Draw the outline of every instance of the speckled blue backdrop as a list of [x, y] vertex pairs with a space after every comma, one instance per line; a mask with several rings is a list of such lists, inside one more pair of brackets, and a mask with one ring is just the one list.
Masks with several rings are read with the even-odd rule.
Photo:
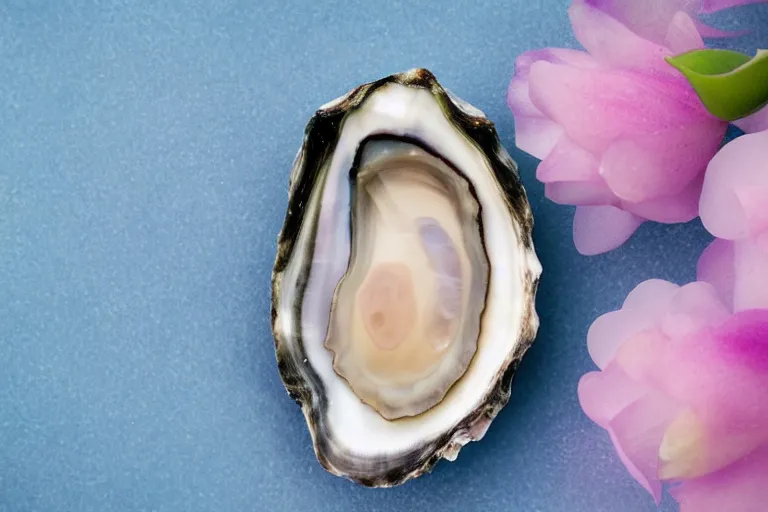
[[[0, 511], [382, 511], [387, 510], [609, 512], [652, 511], [656, 506], [615, 460], [607, 437], [581, 413], [576, 396], [577, 378], [591, 368], [584, 337], [592, 318], [615, 307], [640, 280], [656, 276], [683, 283], [693, 278], [696, 258], [709, 239], [698, 222], [683, 226], [644, 225], [629, 244], [610, 254], [589, 258], [576, 254], [570, 237], [572, 209], [548, 203], [534, 178], [535, 160], [514, 149], [513, 120], [503, 103], [515, 56], [528, 48], [573, 45], [563, 0], [465, 1], [193, 0], [184, 2], [3, 0], [0, 4]], [[430, 68], [445, 85], [485, 111], [496, 122], [502, 139], [520, 164], [537, 220], [535, 240], [545, 270], [537, 305], [542, 321], [539, 338], [520, 369], [512, 399], [482, 442], [467, 446], [455, 463], [441, 462], [433, 474], [391, 490], [367, 490], [325, 473], [314, 458], [304, 420], [278, 379], [269, 324], [269, 284], [276, 239], [286, 205], [288, 171], [313, 109], [359, 83], [417, 66]], [[727, 43], [748, 51], [768, 32], [768, 4], [715, 17], [718, 27], [757, 29], [757, 33]], [[676, 510], [667, 497], [662, 510]]]

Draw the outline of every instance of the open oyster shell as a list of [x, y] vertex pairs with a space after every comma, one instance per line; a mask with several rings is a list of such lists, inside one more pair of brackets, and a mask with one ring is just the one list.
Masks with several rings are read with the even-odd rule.
[[290, 177], [288, 209], [279, 239], [272, 281], [272, 322], [279, 372], [289, 394], [302, 406], [319, 462], [332, 473], [368, 486], [385, 487], [399, 484], [430, 470], [440, 458], [454, 460], [464, 443], [480, 439], [509, 398], [512, 376], [539, 328], [534, 301], [541, 268], [532, 244], [532, 214], [513, 161], [501, 146], [492, 123], [481, 112], [444, 90], [428, 70], [416, 69], [362, 85], [318, 110], [308, 125]]

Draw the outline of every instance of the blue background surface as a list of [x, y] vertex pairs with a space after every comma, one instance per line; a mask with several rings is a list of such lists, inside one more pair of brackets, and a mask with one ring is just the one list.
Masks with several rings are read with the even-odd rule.
[[[95, 2], [4, 0], [0, 5], [0, 511], [182, 511], [383, 510], [628, 512], [656, 510], [651, 498], [632, 480], [614, 456], [607, 436], [581, 413], [575, 392], [579, 376], [593, 368], [585, 347], [585, 333], [595, 316], [617, 307], [636, 283], [655, 276], [683, 283], [693, 279], [695, 260], [709, 238], [697, 221], [685, 226], [645, 225], [622, 249], [597, 257], [578, 256], [571, 241], [572, 209], [548, 202], [534, 176], [536, 161], [514, 149], [513, 120], [504, 103], [515, 56], [530, 48], [574, 45], [563, 0], [389, 2], [195, 0], [183, 2]], [[520, 369], [510, 405], [500, 415], [483, 441], [467, 446], [455, 463], [441, 462], [434, 473], [395, 489], [370, 491], [328, 474], [315, 461], [303, 416], [285, 392], [277, 373], [269, 324], [270, 274], [287, 197], [287, 177], [307, 120], [318, 106], [361, 83], [416, 66], [429, 67], [443, 84], [483, 110], [495, 121], [503, 141], [519, 162], [537, 220], [535, 239], [544, 270], [537, 307], [542, 321], [539, 338]], [[751, 51], [768, 32], [768, 4], [716, 16], [718, 27], [757, 29], [757, 33], [729, 42], [732, 47]], [[668, 496], [662, 510], [676, 510]]]

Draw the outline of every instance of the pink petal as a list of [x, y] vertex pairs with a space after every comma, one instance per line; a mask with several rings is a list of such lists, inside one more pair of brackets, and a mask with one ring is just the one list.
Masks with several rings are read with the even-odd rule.
[[664, 46], [674, 54], [682, 53], [691, 50], [705, 47], [698, 29], [698, 20], [694, 19], [697, 15], [699, 0], [644, 0], [640, 2], [633, 0], [581, 0], [580, 4], [585, 3], [608, 14], [638, 36], [655, 44]]
[[510, 83], [507, 93], [507, 104], [515, 117], [522, 116], [536, 118], [540, 118], [544, 117], [543, 113], [531, 103], [529, 95], [529, 86], [527, 74], [523, 75], [521, 72], [517, 72], [513, 77]]
[[679, 50], [667, 44], [670, 32], [679, 32], [683, 30], [693, 31], [689, 38], [701, 40], [692, 21], [688, 23], [682, 20], [683, 15], [689, 19], [697, 13], [698, 0], [644, 0], [640, 2], [633, 0], [586, 0], [587, 4], [608, 14], [639, 36], [657, 44], [663, 44], [669, 48], [676, 54]]
[[730, 313], [718, 296], [716, 290], [711, 284], [703, 282], [693, 282], [681, 287], [669, 303], [668, 310], [661, 320], [660, 325], [662, 332], [672, 339], [681, 338], [695, 333], [705, 328], [720, 325], [729, 319]]
[[578, 393], [581, 406], [590, 419], [607, 430], [620, 458], [632, 476], [658, 500], [661, 492], [661, 485], [656, 475], [658, 464], [658, 451], [666, 426], [677, 413], [679, 407], [660, 393], [640, 386], [629, 378], [616, 366], [612, 366], [601, 372], [595, 372], [585, 375], [579, 382]]
[[768, 308], [768, 249], [758, 242], [749, 240], [735, 242], [734, 266], [735, 281], [734, 285], [733, 306], [734, 311], [741, 311], [754, 308]]
[[[545, 116], [563, 126], [569, 138], [576, 144], [593, 154], [600, 155], [618, 138], [633, 142], [636, 137], [638, 146], [655, 150], [659, 147], [664, 150], [661, 160], [672, 158], [667, 154], [674, 149], [687, 151], [694, 155], [697, 163], [703, 158], [702, 153], [710, 153], [711, 140], [724, 133], [727, 124], [716, 120], [706, 111], [688, 83], [681, 76], [652, 74], [620, 70], [582, 69], [540, 61], [531, 66], [529, 78], [530, 100]], [[656, 134], [665, 133], [668, 140]], [[674, 162], [681, 161], [679, 156]]]
[[670, 72], [663, 57], [671, 55], [668, 49], [652, 42], [634, 33], [618, 20], [587, 2], [583, 0], [575, 0], [569, 9], [569, 15], [575, 36], [585, 49], [599, 61], [609, 66], [622, 67], [630, 66], [647, 69], [655, 69], [664, 72]]
[[[666, 344], [705, 328], [722, 324], [728, 320], [730, 314], [719, 298], [713, 286], [703, 282], [696, 282], [680, 287], [663, 280], [650, 280], [638, 286], [628, 297], [622, 310], [598, 318], [588, 334], [590, 352], [600, 353], [598, 360], [603, 360], [607, 354], [618, 362], [628, 375], [649, 385], [659, 385], [657, 370], [661, 370], [653, 361], [667, 350]], [[611, 332], [622, 337], [622, 342], [614, 348], [606, 340], [612, 340]]]
[[521, 65], [521, 61], [528, 61], [531, 55], [523, 54], [516, 60], [516, 72], [510, 83], [507, 95], [507, 102], [515, 120], [515, 129], [516, 145], [521, 149], [540, 159], [545, 158], [555, 145], [563, 133], [563, 128], [546, 117], [539, 109], [534, 106], [529, 97], [528, 70], [528, 65]]
[[[742, 209], [747, 217], [747, 227], [751, 235], [755, 237], [768, 229], [768, 208], [765, 204], [768, 193], [768, 183], [764, 185], [752, 185], [748, 184], [734, 187], [733, 191]], [[765, 155], [768, 157], [768, 150]]]
[[[714, 331], [718, 351], [714, 357], [739, 367], [740, 371], [747, 369], [755, 373], [751, 375], [743, 373], [736, 376], [745, 379], [753, 379], [743, 385], [744, 390], [751, 388], [751, 394], [761, 401], [766, 395], [762, 392], [768, 392], [768, 309], [752, 309], [737, 313], [727, 322]], [[760, 407], [762, 412], [761, 416], [768, 420], [768, 408]], [[768, 422], [764, 433], [768, 436]]]
[[[669, 396], [691, 408], [700, 423], [699, 433], [695, 437], [697, 444], [687, 456], [694, 457], [695, 463], [688, 471], [693, 475], [700, 475], [722, 468], [768, 441], [768, 410], [765, 406], [765, 398], [768, 394], [768, 310], [749, 310], [735, 315], [718, 327], [706, 328], [669, 344], [657, 355], [656, 364], [642, 376], [641, 382], [661, 389]], [[637, 377], [630, 372], [626, 372], [633, 378]]]
[[620, 366], [622, 370], [632, 379], [648, 387], [662, 389], [666, 381], [665, 369], [660, 364], [669, 350], [669, 345], [675, 340], [671, 340], [658, 328], [650, 328], [637, 333], [625, 341], [619, 348], [614, 359], [614, 363]]
[[705, 227], [713, 234], [720, 238], [734, 240], [748, 237], [753, 230], [755, 218], [762, 223], [768, 209], [768, 202], [751, 200], [751, 191], [756, 188], [764, 190], [768, 185], [768, 131], [741, 136], [726, 144], [714, 157], [707, 168], [700, 201], [700, 215]]
[[598, 171], [599, 161], [589, 152], [576, 144], [567, 137], [562, 137], [544, 161], [537, 167], [536, 178], [544, 183], [562, 181], [587, 181], [599, 178]]
[[525, 52], [515, 60], [515, 73], [510, 83], [507, 95], [507, 103], [515, 118], [515, 127], [516, 145], [521, 149], [540, 159], [544, 159], [556, 144], [563, 132], [563, 128], [545, 116], [531, 101], [529, 95], [529, 83], [528, 79], [531, 65], [536, 62], [541, 60], [585, 68], [590, 68], [598, 65], [586, 52], [564, 49], [550, 48], [548, 49]]
[[582, 409], [591, 420], [602, 427], [607, 428], [615, 417], [628, 406], [648, 393], [648, 389], [627, 377], [618, 367], [614, 365], [601, 372], [591, 372], [584, 375], [580, 380], [578, 386], [578, 395]]
[[711, 13], [728, 8], [745, 5], [764, 2], [768, 1], [768, 0], [702, 0], [700, 11], [702, 13]]
[[588, 53], [584, 51], [562, 48], [551, 47], [547, 48], [527, 51], [518, 56], [515, 62], [515, 66], [514, 75], [524, 80], [528, 78], [531, 66], [536, 62], [540, 61], [544, 61], [556, 64], [561, 64], [583, 69], [592, 69], [600, 67], [599, 63]]
[[702, 253], [697, 268], [697, 279], [711, 283], [716, 288], [725, 305], [735, 312], [758, 308], [768, 308], [768, 250], [759, 243], [749, 240], [734, 242], [717, 239]]
[[661, 496], [661, 483], [658, 476], [659, 461], [658, 457], [659, 449], [667, 427], [680, 411], [680, 406], [659, 392], [651, 391], [647, 395], [628, 406], [610, 422], [609, 431], [611, 438], [620, 457], [632, 476], [647, 490], [652, 494], [658, 503]]
[[549, 199], [558, 204], [583, 206], [594, 206], [610, 204], [618, 204], [618, 201], [602, 179], [598, 178], [594, 180], [578, 182], [554, 182], [545, 184], [545, 196]]
[[651, 198], [647, 200], [637, 203], [626, 201], [621, 202], [621, 208], [646, 219], [664, 223], [672, 223], [687, 222], [697, 217], [698, 213], [699, 200], [704, 177], [702, 173], [691, 181], [687, 187], [675, 195]]
[[704, 48], [704, 43], [697, 27], [696, 23], [689, 15], [682, 11], [677, 11], [673, 16], [668, 28], [664, 42], [665, 46], [674, 54], [684, 53], [696, 49]]
[[632, 336], [655, 325], [657, 318], [649, 315], [639, 314], [630, 310], [619, 310], [602, 315], [596, 319], [590, 327], [588, 334], [588, 351], [595, 364], [602, 369], [606, 368], [613, 359], [621, 345]]
[[515, 118], [515, 143], [517, 147], [537, 158], [542, 159], [546, 158], [564, 132], [563, 128], [556, 123], [544, 117], [537, 117], [516, 115]]
[[594, 255], [612, 250], [624, 243], [642, 223], [644, 220], [632, 214], [611, 206], [578, 206], [574, 217], [573, 234], [576, 248], [582, 255]]
[[716, 238], [702, 253], [697, 264], [697, 279], [712, 284], [723, 302], [728, 308], [732, 310], [736, 276], [735, 275], [735, 246], [733, 242]]
[[600, 173], [617, 196], [628, 201], [639, 202], [652, 198], [677, 194], [684, 190], [699, 174], [703, 173], [709, 161], [716, 153], [727, 127], [725, 123], [719, 122], [713, 118], [711, 121], [698, 123], [689, 127], [634, 136], [618, 140], [609, 147], [603, 156]]
[[680, 512], [724, 512], [728, 511], [749, 512], [765, 512], [768, 499], [768, 444], [741, 460], [722, 470], [698, 479], [686, 482], [672, 490], [672, 494], [681, 505]]
[[643, 315], [633, 315], [631, 311], [620, 310], [607, 313], [597, 318], [590, 327], [587, 338], [588, 350], [592, 359], [599, 368], [605, 369], [612, 360], [621, 344], [632, 335], [654, 325], [657, 319]]
[[[734, 390], [738, 388], [740, 394], [752, 389], [741, 400], [763, 400], [762, 390], [768, 393], [768, 310], [753, 309], [740, 312], [723, 321], [722, 317], [707, 320], [700, 316], [703, 327], [697, 330], [682, 330], [680, 338], [669, 337], [663, 330], [646, 330], [628, 339], [620, 348], [614, 360], [630, 378], [660, 389], [684, 403], [710, 407], [719, 400], [723, 402], [719, 406], [724, 407], [726, 401], [736, 405]], [[768, 408], [759, 407], [753, 410], [768, 420]], [[676, 299], [690, 286], [702, 287], [705, 283], [692, 283], [678, 291]], [[674, 312], [675, 305], [673, 300], [669, 311]], [[672, 328], [670, 334], [677, 335]], [[703, 309], [698, 305], [699, 313]]]
[[562, 204], [585, 205], [595, 205], [617, 203], [618, 201], [598, 174], [598, 163], [593, 155], [575, 144], [566, 136], [562, 136], [555, 147], [537, 168], [537, 178], [546, 184], [545, 193], [550, 200]]
[[638, 284], [627, 296], [623, 304], [623, 309], [641, 310], [644, 314], [651, 315], [656, 319], [660, 318], [665, 311], [669, 303], [680, 288], [678, 285], [661, 279], [649, 279]]
[[594, 362], [603, 370], [607, 367], [623, 343], [641, 331], [654, 327], [661, 319], [670, 301], [679, 289], [677, 285], [661, 280], [654, 279], [642, 282], [629, 294], [621, 310], [610, 312], [597, 318], [590, 327], [587, 338], [588, 350]]
[[752, 115], [734, 122], [735, 125], [745, 132], [752, 133], [768, 130], [768, 105]]
[[761, 248], [764, 253], [768, 254], [768, 230], [754, 237], [751, 241]]

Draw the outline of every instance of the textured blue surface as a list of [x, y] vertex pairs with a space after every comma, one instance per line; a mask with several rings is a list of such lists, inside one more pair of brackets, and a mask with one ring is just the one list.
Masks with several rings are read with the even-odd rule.
[[[548, 203], [534, 178], [535, 160], [513, 149], [513, 121], [503, 102], [515, 55], [533, 47], [574, 45], [562, 0], [387, 2], [236, 0], [97, 2], [6, 0], [0, 4], [0, 511], [132, 511], [383, 510], [623, 512], [652, 511], [656, 506], [616, 461], [606, 436], [581, 413], [576, 396], [577, 378], [592, 367], [584, 344], [587, 328], [596, 315], [616, 307], [638, 282], [654, 276], [684, 283], [694, 277], [694, 262], [709, 238], [697, 222], [684, 226], [645, 225], [624, 248], [590, 259], [576, 254], [571, 239], [571, 209]], [[542, 322], [539, 339], [520, 369], [512, 399], [482, 442], [468, 446], [454, 463], [442, 462], [432, 474], [393, 490], [368, 490], [323, 472], [314, 457], [304, 420], [278, 379], [269, 324], [269, 282], [276, 241], [287, 200], [287, 175], [306, 123], [315, 108], [362, 82], [417, 66], [429, 67], [443, 84], [487, 112], [521, 168], [537, 220], [535, 240], [545, 270], [537, 306]], [[722, 27], [768, 28], [766, 5], [716, 18]], [[758, 45], [756, 34], [730, 43], [745, 50]], [[668, 497], [662, 510], [676, 510]]]

